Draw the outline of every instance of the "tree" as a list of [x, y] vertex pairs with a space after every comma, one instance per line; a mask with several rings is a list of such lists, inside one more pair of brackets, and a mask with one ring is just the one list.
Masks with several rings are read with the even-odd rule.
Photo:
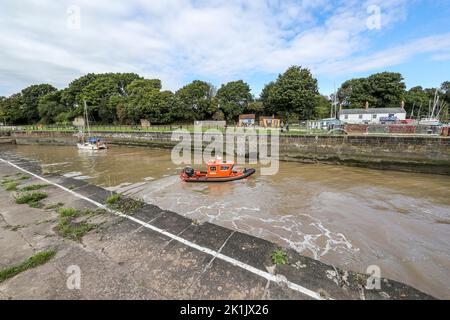
[[270, 95], [275, 85], [275, 82], [272, 81], [266, 85], [265, 86], [262, 91], [260, 95], [260, 101], [262, 102], [264, 110], [264, 112], [268, 114], [270, 113], [274, 113], [275, 109], [270, 103], [269, 98]]
[[22, 102], [22, 93], [17, 93], [5, 98], [0, 101], [0, 112], [2, 115], [1, 121], [10, 124], [25, 124], [26, 122], [22, 108], [23, 103]]
[[450, 106], [450, 81], [447, 81], [443, 83], [442, 84], [440, 88], [440, 89], [444, 97], [443, 97], [448, 106], [449, 104]]
[[263, 103], [261, 100], [257, 100], [249, 103], [246, 110], [245, 109], [245, 113], [250, 114], [255, 114], [256, 116], [260, 116], [264, 114], [264, 110], [265, 110]]
[[210, 84], [206, 82], [198, 80], [196, 80], [191, 83], [178, 90], [175, 94], [177, 108], [176, 108], [174, 116], [179, 120], [201, 120], [210, 119], [217, 110], [216, 104], [214, 102], [214, 87]]
[[401, 106], [401, 102], [404, 98], [404, 95], [406, 87], [403, 81], [403, 77], [400, 73], [384, 72], [382, 73], [378, 73], [373, 75], [368, 78], [369, 87], [371, 96], [375, 99], [375, 103], [374, 107], [379, 108], [392, 108]]
[[249, 102], [253, 101], [253, 98], [250, 92], [250, 88], [248, 84], [241, 80], [237, 81], [231, 82], [221, 86], [217, 93], [217, 99], [219, 106], [220, 110], [224, 113], [226, 120], [231, 122], [236, 121], [239, 116], [246, 110]]
[[365, 78], [359, 78], [355, 79], [352, 79], [344, 82], [340, 88], [337, 93], [337, 97], [340, 103], [344, 106], [348, 108], [360, 108], [364, 107], [365, 103], [369, 101], [369, 105], [375, 104], [375, 98], [371, 95], [371, 91], [368, 80]]
[[364, 107], [366, 102], [369, 102], [369, 105], [374, 108], [378, 108], [399, 107], [404, 96], [406, 86], [404, 84], [402, 75], [399, 73], [384, 72], [372, 75], [367, 78], [362, 78], [352, 79], [344, 82], [338, 92], [338, 98], [341, 103], [348, 108], [360, 108]]
[[[62, 114], [70, 111], [65, 105], [61, 103], [61, 99], [62, 91], [54, 91], [56, 92], [51, 92], [43, 96], [39, 99], [38, 108], [40, 122], [45, 124], [49, 124], [57, 122], [57, 117]], [[61, 120], [61, 117], [58, 118]]]
[[37, 123], [39, 120], [39, 114], [38, 107], [39, 99], [43, 96], [47, 94], [58, 90], [56, 88], [48, 84], [40, 84], [38, 85], [33, 85], [26, 88], [21, 91], [21, 96], [22, 105], [21, 110], [23, 114], [22, 118], [24, 119], [26, 123], [31, 124]]
[[[84, 81], [82, 82], [84, 85], [76, 96], [75, 101], [78, 106], [75, 111], [75, 114], [80, 115], [83, 113], [83, 104], [85, 99], [88, 106], [88, 112], [95, 120], [104, 123], [114, 123], [117, 119], [117, 108], [111, 101], [111, 97], [118, 96], [128, 96], [126, 89], [133, 81], [142, 79], [139, 75], [132, 73], [105, 73], [107, 74], [92, 75]], [[77, 83], [78, 88], [81, 83]]]
[[291, 66], [285, 73], [280, 75], [275, 83], [269, 83], [263, 91], [262, 96], [263, 102], [268, 112], [276, 114], [281, 117], [284, 121], [288, 121], [292, 117], [299, 117], [305, 119], [312, 118], [319, 101], [319, 96], [317, 80], [312, 75], [309, 69], [304, 68], [297, 66]]
[[174, 94], [169, 91], [160, 91], [161, 87], [161, 81], [156, 79], [149, 80], [147, 79], [138, 79], [135, 80], [125, 87], [127, 95], [123, 96], [115, 95], [110, 97], [109, 103], [116, 108], [116, 117], [120, 123], [132, 124], [136, 124], [142, 119], [148, 120], [154, 124], [166, 124], [172, 122], [172, 117], [174, 105]]
[[319, 95], [317, 105], [314, 111], [314, 118], [317, 119], [322, 119], [329, 118], [330, 116], [332, 103], [328, 97], [321, 95]]
[[431, 92], [424, 90], [421, 86], [417, 86], [412, 88], [404, 94], [405, 104], [405, 109], [410, 117], [414, 111], [413, 118], [419, 118], [427, 115], [428, 111], [429, 103], [432, 99], [430, 95]]

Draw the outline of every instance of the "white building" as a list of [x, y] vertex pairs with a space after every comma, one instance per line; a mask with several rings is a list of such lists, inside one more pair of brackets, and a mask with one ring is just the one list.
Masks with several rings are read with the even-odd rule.
[[406, 120], [406, 111], [402, 108], [368, 108], [364, 109], [344, 109], [340, 111], [339, 119], [344, 123], [357, 124], [371, 124], [390, 123], [403, 120]]

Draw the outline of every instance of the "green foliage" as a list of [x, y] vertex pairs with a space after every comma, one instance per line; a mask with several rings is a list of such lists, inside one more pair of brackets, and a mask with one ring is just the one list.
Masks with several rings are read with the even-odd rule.
[[30, 257], [20, 265], [7, 268], [0, 271], [0, 283], [8, 279], [13, 277], [18, 274], [31, 268], [34, 268], [43, 264], [47, 262], [56, 255], [56, 251], [51, 250], [49, 251], [43, 251], [36, 254]]
[[110, 206], [114, 205], [115, 204], [121, 199], [121, 195], [119, 194], [113, 194], [106, 199], [106, 204]]
[[274, 82], [269, 83], [262, 91], [261, 98], [268, 114], [276, 114], [286, 121], [291, 117], [294, 116], [304, 119], [312, 118], [319, 103], [319, 96], [317, 80], [312, 75], [309, 69], [304, 68], [297, 66], [292, 66], [283, 74], [279, 75], [278, 79]]
[[214, 87], [210, 84], [206, 82], [198, 80], [196, 80], [182, 88], [175, 93], [175, 103], [176, 107], [173, 112], [173, 115], [175, 119], [183, 121], [192, 120], [203, 120], [210, 119], [217, 110], [216, 104], [214, 100]]
[[33, 185], [29, 185], [22, 188], [21, 187], [21, 191], [31, 191], [38, 190], [44, 188], [48, 186], [47, 184], [35, 184]]
[[17, 204], [27, 204], [31, 207], [39, 207], [40, 205], [40, 201], [48, 197], [49, 196], [45, 193], [41, 192], [32, 192], [34, 193], [29, 193], [23, 194], [16, 198], [15, 200]]
[[8, 182], [3, 185], [5, 189], [5, 190], [9, 191], [13, 191], [17, 189], [17, 182], [15, 181], [12, 181]]
[[331, 114], [330, 111], [331, 113], [332, 102], [326, 97], [322, 95], [320, 95], [317, 100], [317, 104], [315, 109], [313, 118], [316, 119], [322, 119], [329, 118]]
[[362, 78], [349, 80], [343, 83], [341, 87], [338, 91], [338, 100], [345, 106], [351, 108], [361, 108], [365, 106], [366, 102], [369, 102], [369, 106], [375, 108], [379, 108], [400, 107], [402, 99], [403, 101], [406, 86], [404, 84], [402, 75], [398, 73], [386, 72], [371, 75], [369, 78]]
[[38, 106], [40, 98], [48, 94], [57, 90], [57, 89], [52, 86], [48, 84], [41, 84], [37, 85], [33, 85], [22, 90], [21, 94], [22, 96], [22, 106], [21, 108], [23, 113], [23, 117], [27, 123], [37, 123], [40, 119], [39, 115]]
[[48, 124], [60, 122], [58, 116], [71, 110], [63, 104], [62, 105], [61, 99], [62, 91], [55, 91], [47, 94], [43, 96], [39, 99], [38, 106], [38, 110], [41, 123]]
[[52, 204], [50, 204], [45, 206], [44, 209], [47, 210], [58, 209], [62, 207], [63, 205], [64, 207], [64, 203], [60, 202]]
[[85, 234], [97, 227], [97, 225], [91, 224], [84, 221], [78, 222], [74, 221], [79, 217], [86, 216], [103, 213], [103, 210], [99, 210], [93, 211], [89, 209], [80, 210], [73, 208], [58, 208], [59, 220], [57, 228], [59, 234], [64, 237], [70, 239], [79, 241]]
[[[0, 122], [11, 125], [32, 124], [70, 124], [75, 117], [84, 114], [83, 99], [87, 104], [91, 123], [137, 125], [143, 118], [156, 125], [178, 122], [188, 123], [194, 120], [226, 120], [234, 123], [240, 114], [251, 113], [258, 115], [277, 115], [285, 121], [295, 118], [310, 119], [328, 117], [331, 105], [318, 91], [317, 81], [308, 69], [293, 65], [274, 81], [267, 84], [262, 91], [259, 100], [253, 101], [249, 85], [241, 80], [223, 84], [218, 91], [209, 83], [198, 80], [191, 82], [174, 93], [170, 91], [163, 91], [160, 79], [145, 79], [135, 73], [113, 73], [97, 74], [91, 73], [74, 80], [64, 90], [58, 90], [48, 84], [32, 85], [8, 97], [0, 97]], [[362, 108], [367, 101], [371, 107], [398, 107], [404, 99], [406, 111], [410, 114], [414, 106], [417, 115], [421, 104], [421, 116], [427, 115], [429, 99], [433, 100], [435, 89], [424, 89], [417, 87], [406, 91], [402, 76], [398, 73], [384, 72], [364, 78], [352, 79], [344, 82], [338, 92], [338, 100], [345, 108]], [[448, 105], [450, 105], [450, 80], [443, 83], [439, 89], [440, 99], [448, 104], [441, 114], [448, 118]]]
[[246, 109], [248, 108], [248, 104], [253, 101], [249, 85], [240, 79], [239, 81], [230, 82], [222, 86], [217, 92], [217, 99], [220, 110], [224, 113], [226, 120], [232, 122], [237, 120], [240, 114], [243, 114]]
[[174, 106], [174, 94], [169, 91], [160, 91], [161, 84], [159, 80], [146, 80], [140, 79], [132, 82], [126, 89], [129, 93], [126, 97], [119, 97], [115, 96], [111, 97], [110, 102], [111, 108], [115, 108], [118, 121], [124, 124], [136, 124], [142, 119], [147, 120], [154, 124], [161, 124], [170, 123], [172, 120], [172, 110]]
[[81, 215], [81, 213], [79, 210], [72, 208], [59, 208], [58, 211], [61, 217], [77, 217]]
[[288, 260], [287, 253], [282, 250], [275, 250], [271, 255], [272, 262], [277, 265], [284, 265], [288, 264]]
[[96, 228], [96, 225], [85, 222], [81, 222], [77, 223], [73, 221], [72, 217], [61, 217], [58, 224], [57, 228], [60, 235], [67, 238], [74, 240], [80, 240], [87, 233], [92, 230]]

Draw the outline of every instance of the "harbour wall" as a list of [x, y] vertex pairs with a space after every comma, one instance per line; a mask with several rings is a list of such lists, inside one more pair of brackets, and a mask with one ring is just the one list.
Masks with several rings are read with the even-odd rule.
[[[280, 160], [313, 163], [319, 162], [323, 163], [348, 165], [368, 168], [394, 170], [423, 173], [441, 174], [450, 175], [450, 137], [429, 136], [355, 135], [281, 135], [279, 142], [279, 154]], [[95, 135], [104, 139], [110, 144], [115, 145], [146, 146], [150, 147], [171, 148], [179, 143], [179, 141], [173, 141], [171, 132], [96, 132]], [[78, 141], [73, 132], [39, 131], [13, 131], [1, 133], [0, 142], [21, 144], [36, 144], [73, 145]], [[270, 151], [270, 139], [267, 147]], [[209, 143], [203, 142], [203, 148]], [[192, 142], [195, 136], [191, 134]]]

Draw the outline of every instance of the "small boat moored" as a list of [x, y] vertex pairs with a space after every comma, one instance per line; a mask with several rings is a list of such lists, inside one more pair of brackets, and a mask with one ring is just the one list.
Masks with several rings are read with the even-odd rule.
[[257, 171], [254, 169], [245, 169], [241, 171], [234, 171], [234, 165], [235, 165], [234, 161], [223, 162], [219, 157], [212, 161], [207, 162], [207, 172], [197, 171], [190, 167], [184, 168], [180, 176], [181, 179], [186, 182], [225, 182], [239, 180], [244, 179], [250, 176]]
[[108, 145], [104, 142], [99, 139], [100, 138], [91, 137], [86, 141], [84, 141], [77, 143], [78, 148], [80, 149], [93, 150], [97, 150], [108, 149]]

